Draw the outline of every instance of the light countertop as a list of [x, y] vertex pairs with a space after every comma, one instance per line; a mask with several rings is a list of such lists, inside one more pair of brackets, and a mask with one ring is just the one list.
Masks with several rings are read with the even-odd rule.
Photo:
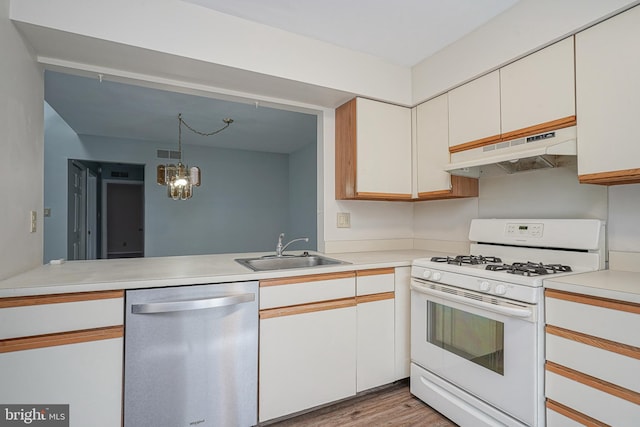
[[548, 279], [544, 280], [544, 284], [545, 288], [553, 289], [624, 301], [636, 303], [640, 303], [640, 272], [635, 272], [616, 270], [602, 270], [598, 271], [564, 276], [554, 280]]
[[409, 266], [413, 259], [442, 255], [442, 252], [437, 252], [415, 250], [322, 254], [328, 257], [348, 262], [349, 264], [259, 272], [252, 271], [234, 261], [235, 258], [246, 258], [262, 256], [268, 253], [246, 253], [140, 258], [80, 261], [70, 261], [57, 265], [48, 264], [9, 278], [0, 282], [0, 298], [8, 297], [125, 289], [256, 280], [267, 278], [283, 277], [387, 267]]

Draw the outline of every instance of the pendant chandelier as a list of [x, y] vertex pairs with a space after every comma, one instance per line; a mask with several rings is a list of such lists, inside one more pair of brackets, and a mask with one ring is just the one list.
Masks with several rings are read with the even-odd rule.
[[178, 164], [162, 164], [157, 166], [157, 183], [160, 185], [166, 185], [168, 197], [174, 200], [186, 200], [192, 197], [193, 191], [193, 186], [198, 187], [201, 183], [201, 169], [195, 166], [190, 168], [182, 162], [181, 131], [183, 123], [186, 128], [199, 135], [204, 136], [210, 136], [218, 133], [229, 127], [233, 120], [228, 118], [223, 119], [225, 126], [215, 131], [208, 133], [199, 132], [188, 125], [182, 118], [182, 114], [178, 114], [179, 125], [178, 138]]

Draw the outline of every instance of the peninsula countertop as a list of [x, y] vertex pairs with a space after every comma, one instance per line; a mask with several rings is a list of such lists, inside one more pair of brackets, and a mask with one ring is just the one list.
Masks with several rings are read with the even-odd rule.
[[0, 298], [22, 296], [139, 288], [245, 281], [272, 278], [358, 270], [376, 268], [410, 266], [413, 259], [444, 255], [442, 252], [415, 250], [362, 252], [321, 254], [348, 263], [338, 265], [255, 272], [233, 261], [237, 258], [260, 257], [268, 253], [244, 253], [137, 258], [103, 260], [69, 261], [58, 264], [47, 264], [18, 275], [0, 281]]

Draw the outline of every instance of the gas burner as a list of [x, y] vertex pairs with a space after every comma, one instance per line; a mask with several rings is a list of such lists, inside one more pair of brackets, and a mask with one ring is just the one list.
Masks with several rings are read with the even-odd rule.
[[495, 263], [502, 263], [501, 259], [497, 257], [493, 257], [489, 256], [487, 257], [479, 255], [459, 255], [454, 257], [432, 257], [431, 260], [433, 262], [438, 262], [457, 265], [473, 265]]
[[504, 271], [508, 273], [526, 276], [532, 276], [552, 274], [566, 272], [571, 272], [572, 270], [570, 266], [558, 264], [548, 264], [527, 262], [525, 263], [517, 263], [497, 265], [487, 265], [485, 270], [496, 271]]

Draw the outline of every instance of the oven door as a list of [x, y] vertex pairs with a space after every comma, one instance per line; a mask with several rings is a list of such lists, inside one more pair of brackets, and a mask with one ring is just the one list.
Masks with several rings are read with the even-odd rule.
[[529, 305], [427, 281], [412, 278], [411, 293], [411, 361], [452, 384], [529, 425], [533, 425], [535, 421], [539, 394], [541, 395], [541, 352], [537, 321], [538, 314], [536, 305]]

